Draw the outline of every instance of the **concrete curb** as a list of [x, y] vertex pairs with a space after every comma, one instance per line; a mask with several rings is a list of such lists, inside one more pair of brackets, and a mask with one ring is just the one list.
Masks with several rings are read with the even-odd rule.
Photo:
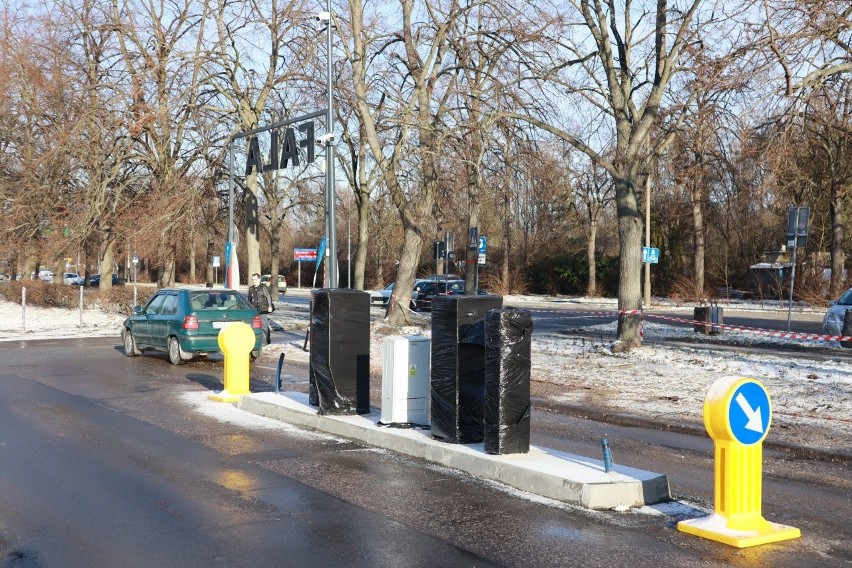
[[237, 406], [244, 411], [353, 440], [456, 469], [480, 478], [499, 482], [527, 492], [592, 509], [612, 509], [620, 506], [635, 507], [670, 500], [669, 484], [665, 475], [617, 465], [614, 472], [605, 473], [602, 461], [531, 446], [529, 454], [495, 455], [485, 454], [483, 444], [449, 444], [434, 439], [422, 430], [378, 427], [380, 415], [377, 411], [367, 415], [319, 415], [316, 408], [309, 406], [307, 393], [289, 392], [280, 395], [273, 393], [257, 393], [243, 396]]
[[[687, 424], [674, 424], [662, 421], [638, 416], [619, 413], [613, 413], [572, 404], [555, 402], [540, 398], [533, 398], [532, 401], [536, 409], [563, 414], [573, 415], [604, 423], [627, 427], [636, 427], [669, 431], [702, 437], [709, 437], [704, 428]], [[838, 463], [852, 463], [852, 452], [841, 450], [831, 450], [804, 446], [787, 442], [773, 441], [764, 441], [764, 448], [776, 450], [789, 454], [796, 458], [809, 459]]]

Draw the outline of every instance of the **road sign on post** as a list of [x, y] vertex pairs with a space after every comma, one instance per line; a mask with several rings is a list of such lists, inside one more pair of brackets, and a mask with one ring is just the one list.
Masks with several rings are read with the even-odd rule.
[[642, 247], [642, 263], [658, 263], [660, 254], [659, 248], [653, 247]]
[[761, 514], [762, 486], [762, 443], [768, 432], [771, 421], [771, 402], [762, 384], [751, 378], [724, 377], [715, 381], [708, 390], [704, 406], [704, 421], [707, 431], [715, 445], [715, 462], [714, 515], [679, 522], [677, 526], [680, 531], [741, 548], [801, 537], [800, 529], [766, 521]]
[[311, 248], [294, 248], [293, 260], [297, 262], [316, 262], [318, 257], [318, 253], [317, 249]]
[[807, 241], [809, 218], [809, 208], [805, 207], [794, 207], [790, 206], [788, 212], [787, 246], [792, 248], [791, 276], [790, 280], [788, 310], [788, 320], [787, 331], [789, 332], [791, 328], [791, 312], [797, 260], [797, 249], [806, 247]]
[[478, 265], [484, 265], [486, 262], [487, 238], [486, 236], [479, 237]]
[[809, 221], [809, 207], [794, 207], [790, 206], [788, 210], [787, 246], [791, 248], [806, 248], [807, 244]]

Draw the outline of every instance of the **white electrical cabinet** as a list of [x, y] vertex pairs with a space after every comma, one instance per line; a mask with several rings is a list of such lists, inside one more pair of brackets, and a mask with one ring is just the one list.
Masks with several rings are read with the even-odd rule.
[[415, 336], [394, 336], [383, 339], [383, 364], [381, 422], [385, 424], [414, 424], [425, 425], [430, 423], [430, 369], [431, 341], [429, 337]]

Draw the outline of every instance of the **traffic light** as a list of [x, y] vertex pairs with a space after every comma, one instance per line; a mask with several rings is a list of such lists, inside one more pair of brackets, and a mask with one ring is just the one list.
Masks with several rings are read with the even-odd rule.
[[442, 241], [435, 241], [433, 245], [433, 258], [437, 260], [445, 258], [446, 254], [446, 244]]

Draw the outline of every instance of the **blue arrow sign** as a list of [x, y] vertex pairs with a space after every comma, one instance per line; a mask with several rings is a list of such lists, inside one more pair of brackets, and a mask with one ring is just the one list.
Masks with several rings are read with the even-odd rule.
[[750, 445], [759, 442], [766, 436], [769, 427], [771, 410], [768, 395], [762, 385], [756, 382], [748, 381], [739, 386], [733, 394], [728, 411], [728, 416], [731, 432], [736, 440], [745, 445]]

